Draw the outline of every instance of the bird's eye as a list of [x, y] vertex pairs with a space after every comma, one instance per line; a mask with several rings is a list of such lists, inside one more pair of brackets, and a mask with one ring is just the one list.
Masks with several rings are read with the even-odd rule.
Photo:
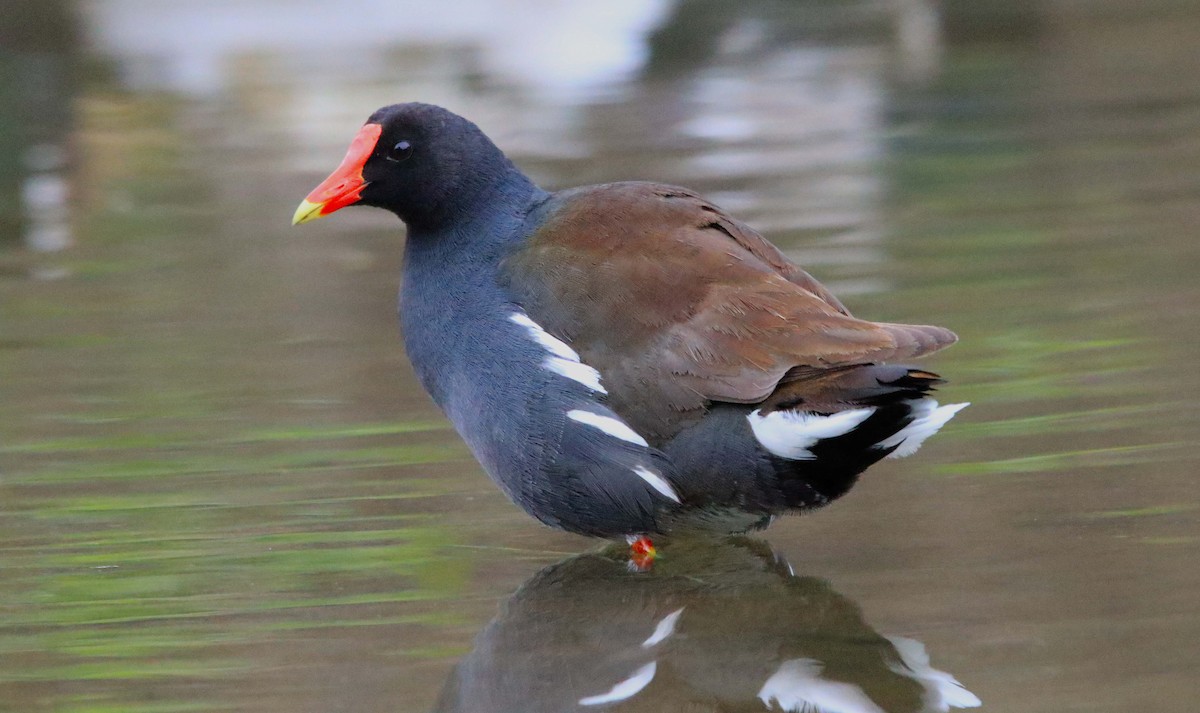
[[407, 140], [401, 140], [390, 150], [386, 157], [388, 161], [398, 162], [403, 161], [411, 157], [413, 150], [411, 142]]

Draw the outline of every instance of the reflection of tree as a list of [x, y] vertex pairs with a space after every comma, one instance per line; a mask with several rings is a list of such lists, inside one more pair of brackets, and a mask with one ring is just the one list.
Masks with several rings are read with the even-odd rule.
[[[78, 30], [65, 0], [6, 0], [0, 16], [0, 243], [12, 241], [25, 234], [36, 247], [61, 247], [66, 235], [49, 235], [44, 225], [45, 211], [65, 212], [63, 201], [65, 147], [72, 120]], [[65, 230], [65, 214], [52, 216], [56, 231]], [[30, 233], [31, 229], [41, 229], [41, 243]]]
[[743, 540], [730, 543], [678, 543], [665, 545], [651, 573], [631, 572], [617, 548], [604, 553], [578, 556], [548, 567], [523, 585], [477, 638], [474, 651], [461, 662], [444, 689], [436, 711], [538, 712], [586, 709], [599, 704], [620, 704], [620, 710], [675, 711], [758, 711], [764, 709], [841, 711], [845, 713], [936, 711], [977, 705], [979, 700], [945, 673], [932, 668], [919, 641], [881, 636], [864, 621], [859, 607], [820, 579], [799, 576], [763, 542]]
[[[647, 39], [651, 55], [643, 73], [648, 79], [691, 74], [723, 52], [735, 51], [751, 44], [767, 48], [776, 48], [804, 41], [828, 45], [874, 42], [887, 38], [887, 14], [875, 3], [834, 0], [809, 0], [802, 2], [783, 0], [758, 0], [750, 2], [728, 2], [724, 0], [681, 0], [674, 5], [671, 17]], [[757, 42], [747, 42], [752, 36]]]

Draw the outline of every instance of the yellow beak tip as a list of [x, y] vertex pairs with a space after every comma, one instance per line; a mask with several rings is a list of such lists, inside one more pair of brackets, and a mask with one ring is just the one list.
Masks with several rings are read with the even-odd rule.
[[299, 225], [322, 217], [321, 210], [324, 204], [313, 203], [304, 199], [295, 211], [292, 221], [293, 226]]

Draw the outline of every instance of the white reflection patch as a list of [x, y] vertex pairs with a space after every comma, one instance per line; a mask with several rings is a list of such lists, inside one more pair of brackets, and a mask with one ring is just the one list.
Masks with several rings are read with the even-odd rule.
[[909, 638], [894, 636], [888, 638], [901, 658], [901, 664], [890, 664], [889, 668], [895, 673], [914, 679], [925, 689], [924, 700], [927, 710], [947, 713], [950, 708], [971, 708], [981, 706], [981, 700], [947, 672], [933, 668], [924, 645], [920, 642]]
[[887, 713], [870, 699], [860, 687], [849, 683], [831, 681], [821, 677], [824, 666], [817, 660], [803, 658], [785, 661], [765, 683], [757, 695], [768, 708], [774, 708], [776, 703], [782, 710], [794, 713]]
[[585, 706], [599, 705], [609, 703], [623, 701], [635, 695], [647, 686], [654, 678], [656, 671], [656, 662], [652, 661], [638, 669], [631, 676], [615, 685], [606, 693], [580, 699], [579, 704]]
[[657, 625], [653, 633], [641, 645], [642, 648], [650, 648], [660, 643], [668, 638], [673, 634], [678, 621], [685, 608], [681, 608], [665, 616]]

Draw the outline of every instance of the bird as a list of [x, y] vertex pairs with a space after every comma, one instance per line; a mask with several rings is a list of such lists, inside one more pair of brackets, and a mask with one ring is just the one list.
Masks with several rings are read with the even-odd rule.
[[582, 535], [640, 543], [653, 554], [653, 537], [736, 534], [764, 528], [780, 515], [817, 509], [844, 495], [867, 467], [884, 458], [908, 456], [968, 403], [940, 405], [929, 393], [943, 381], [937, 374], [906, 363], [955, 343], [957, 335], [942, 327], [874, 322], [854, 317], [838, 298], [755, 230], [688, 188], [646, 181], [617, 182], [550, 191], [540, 188], [474, 123], [444, 108], [414, 101], [379, 108], [357, 132], [340, 165], [303, 200], [292, 218], [297, 226], [354, 205], [381, 208], [396, 214], [406, 226], [398, 316], [406, 353], [422, 386], [450, 420], [484, 470], [508, 497], [543, 524]]

